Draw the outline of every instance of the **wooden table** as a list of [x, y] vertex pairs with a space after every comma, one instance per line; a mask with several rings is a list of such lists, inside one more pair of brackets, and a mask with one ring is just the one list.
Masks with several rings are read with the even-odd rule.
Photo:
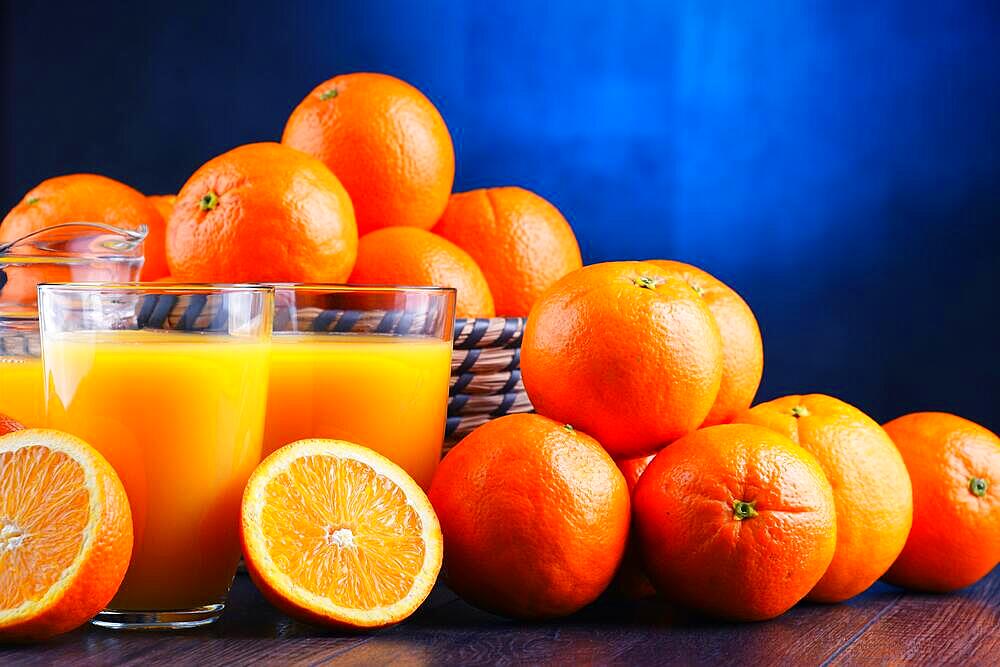
[[935, 664], [1000, 665], [1000, 567], [979, 584], [957, 594], [942, 596], [910, 594], [882, 585], [845, 604], [830, 606], [803, 604], [775, 621], [751, 624], [724, 624], [691, 616], [654, 601], [633, 603], [605, 598], [572, 618], [544, 624], [531, 624], [499, 618], [470, 607], [440, 585], [418, 613], [403, 625], [367, 635], [350, 635], [325, 631], [289, 620], [266, 603], [244, 574], [237, 577], [224, 618], [209, 628], [179, 633], [119, 633], [88, 627], [40, 645], [0, 648], [0, 664], [142, 665], [285, 664], [445, 664], [449, 665], [545, 663], [560, 664], [747, 664], [878, 664], [907, 661]]

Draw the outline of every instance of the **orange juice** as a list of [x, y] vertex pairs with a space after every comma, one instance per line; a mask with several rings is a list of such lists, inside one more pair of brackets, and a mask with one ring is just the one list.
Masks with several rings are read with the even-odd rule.
[[41, 360], [37, 358], [0, 356], [0, 413], [8, 416], [29, 427], [44, 427], [44, 413], [43, 376]]
[[134, 523], [135, 543], [131, 564], [118, 594], [109, 606], [115, 610], [186, 609], [220, 602], [225, 597], [239, 559], [238, 518], [243, 487], [260, 458], [268, 369], [268, 342], [199, 334], [141, 330], [137, 331], [64, 332], [46, 338], [44, 366], [48, 381], [47, 402], [49, 425], [84, 438], [105, 455], [121, 477], [129, 498]]
[[389, 336], [383, 335], [274, 333], [271, 351], [271, 375], [264, 444], [265, 455], [284, 445], [303, 438], [326, 437], [346, 440], [369, 447], [388, 457], [403, 468], [424, 488], [428, 487], [440, 457], [446, 419], [452, 342], [433, 338]]

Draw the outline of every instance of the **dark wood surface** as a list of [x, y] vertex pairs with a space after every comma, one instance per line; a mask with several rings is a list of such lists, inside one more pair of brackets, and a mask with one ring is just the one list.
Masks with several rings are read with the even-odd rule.
[[42, 644], [0, 648], [0, 664], [144, 665], [285, 664], [410, 665], [541, 664], [791, 664], [798, 665], [915, 663], [975, 665], [1000, 665], [1000, 568], [977, 585], [958, 593], [941, 596], [907, 593], [881, 584], [848, 603], [830, 606], [802, 604], [774, 621], [750, 624], [724, 624], [693, 616], [655, 601], [635, 603], [607, 598], [568, 619], [548, 623], [532, 624], [503, 619], [470, 607], [440, 585], [421, 609], [405, 624], [375, 633], [356, 635], [331, 632], [292, 621], [268, 606], [245, 575], [237, 576], [224, 617], [212, 627], [177, 633], [118, 633], [89, 626]]

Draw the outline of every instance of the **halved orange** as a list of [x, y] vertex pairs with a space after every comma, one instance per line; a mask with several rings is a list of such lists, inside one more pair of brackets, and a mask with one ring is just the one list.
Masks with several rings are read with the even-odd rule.
[[127, 569], [133, 545], [132, 519], [125, 490], [110, 464], [92, 446], [73, 436], [53, 430], [32, 429], [16, 431], [0, 437], [0, 640], [39, 639], [66, 632], [82, 625], [108, 604], [117, 591]]
[[247, 571], [268, 601], [289, 615], [311, 623], [351, 629], [377, 628], [397, 623], [410, 616], [427, 597], [434, 585], [442, 564], [442, 536], [438, 520], [425, 493], [405, 471], [385, 457], [365, 447], [338, 440], [310, 439], [287, 445], [264, 460], [250, 478], [243, 497], [241, 531]]

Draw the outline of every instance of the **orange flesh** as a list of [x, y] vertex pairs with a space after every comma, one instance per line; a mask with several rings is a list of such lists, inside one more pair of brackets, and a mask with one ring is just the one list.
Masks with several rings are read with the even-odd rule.
[[75, 559], [80, 550], [90, 515], [89, 496], [82, 467], [66, 454], [40, 446], [31, 446], [0, 454], [0, 609], [12, 609], [28, 601], [38, 601], [63, 576], [65, 568]]
[[[261, 517], [261, 531], [275, 567], [310, 593], [330, 599], [345, 607], [367, 610], [395, 603], [407, 595], [422, 567], [425, 556], [421, 519], [396, 484], [367, 465], [356, 460], [313, 455], [297, 459], [286, 470], [269, 481]], [[305, 492], [313, 490], [316, 494], [308, 498]]]

